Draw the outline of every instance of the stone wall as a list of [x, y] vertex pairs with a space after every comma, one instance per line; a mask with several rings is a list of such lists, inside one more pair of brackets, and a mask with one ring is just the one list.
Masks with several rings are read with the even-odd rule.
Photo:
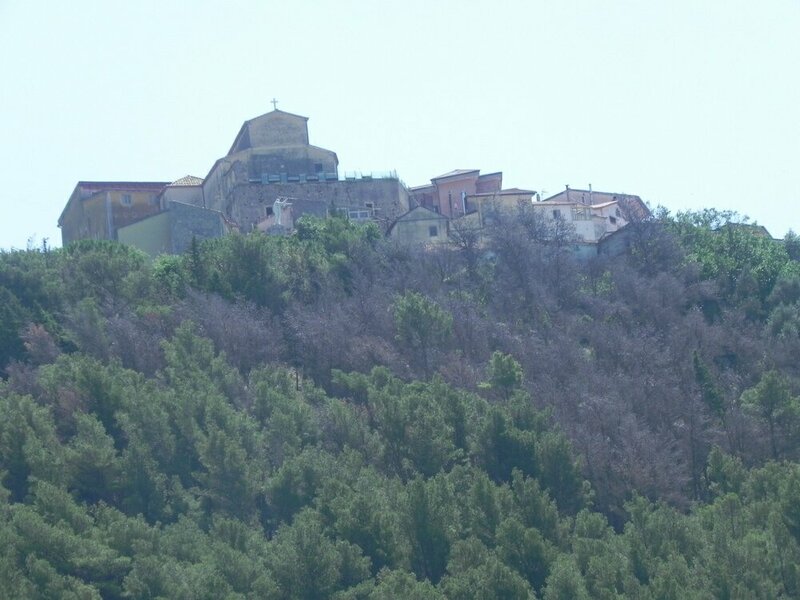
[[158, 214], [118, 229], [118, 242], [136, 247], [153, 257], [170, 252], [170, 219], [168, 211]]
[[225, 223], [221, 213], [216, 211], [181, 203], [175, 202], [169, 207], [170, 223], [171, 253], [180, 254], [186, 252], [190, 247], [193, 236], [200, 240], [220, 237], [226, 233]]
[[[278, 197], [286, 197], [314, 201], [323, 201], [334, 212], [338, 210], [364, 213], [369, 210], [370, 216], [386, 231], [393, 220], [410, 209], [407, 189], [398, 179], [386, 179], [361, 179], [340, 181], [295, 183], [276, 183], [268, 184], [254, 183], [238, 185], [232, 190], [225, 204], [228, 209], [227, 216], [240, 225], [242, 232], [252, 231], [267, 215], [267, 207], [271, 208]], [[362, 218], [351, 213], [351, 218]]]
[[262, 148], [252, 151], [248, 161], [248, 173], [250, 179], [261, 179], [265, 176], [296, 176], [319, 175], [319, 173], [337, 173], [338, 169], [336, 154], [330, 151], [310, 146], [297, 146], [293, 147], [270, 149]]
[[[158, 201], [158, 190], [136, 191], [124, 190], [111, 190], [106, 193], [106, 205], [111, 214], [111, 239], [117, 239], [117, 230], [140, 220], [158, 213], [161, 211]], [[129, 205], [122, 200], [124, 196], [129, 197]]]
[[203, 189], [201, 185], [193, 186], [187, 186], [167, 186], [162, 194], [162, 209], [168, 209], [171, 203], [178, 202], [202, 207], [204, 204]]
[[448, 240], [448, 226], [449, 220], [445, 217], [422, 208], [418, 208], [396, 222], [389, 232], [390, 237], [404, 244], [424, 244], [443, 243]]
[[252, 148], [270, 146], [309, 145], [309, 140], [306, 118], [281, 111], [274, 111], [251, 120], [247, 123], [249, 143]]

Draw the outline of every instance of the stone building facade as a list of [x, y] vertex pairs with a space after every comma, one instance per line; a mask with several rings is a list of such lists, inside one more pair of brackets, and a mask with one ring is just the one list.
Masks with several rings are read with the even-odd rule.
[[161, 209], [159, 196], [169, 182], [109, 182], [82, 181], [78, 182], [58, 220], [58, 224], [62, 231], [62, 240], [63, 246], [78, 239], [99, 239], [116, 240], [118, 229], [142, 219], [159, 213]]
[[502, 187], [502, 172], [481, 175], [479, 169], [457, 169], [430, 179], [432, 183], [411, 188], [410, 192], [413, 202], [418, 205], [450, 218], [455, 218], [471, 212], [468, 201], [469, 197], [474, 195], [500, 192]]
[[[192, 206], [214, 212], [199, 219], [195, 210], [188, 222], [212, 222], [221, 214], [226, 230], [235, 229], [244, 232], [262, 230], [276, 201], [282, 198], [294, 199], [298, 207], [304, 202], [315, 209], [306, 214], [319, 214], [323, 205], [327, 214], [341, 214], [354, 221], [376, 221], [385, 232], [395, 219], [410, 210], [409, 192], [395, 173], [340, 176], [338, 158], [335, 152], [309, 144], [307, 118], [277, 109], [243, 123], [226, 156], [215, 161], [205, 179], [188, 176], [173, 182], [79, 182], [59, 220], [64, 245], [79, 238], [118, 239], [117, 230], [143, 220], [148, 221], [128, 231], [128, 240], [146, 240], [149, 248], [157, 238], [163, 242], [166, 223], [189, 213], [179, 206], [168, 219], [148, 219], [169, 210], [172, 205]], [[197, 237], [205, 237], [211, 230], [207, 227], [199, 227]], [[148, 226], [158, 229], [148, 234]]]
[[417, 206], [395, 220], [387, 232], [387, 236], [403, 244], [423, 244], [427, 245], [442, 243], [448, 241], [450, 219], [445, 216], [421, 206]]
[[395, 174], [340, 177], [337, 153], [309, 144], [307, 118], [278, 110], [273, 111], [244, 123], [226, 156], [216, 161], [202, 184], [205, 206], [219, 211], [238, 224], [243, 232], [258, 229], [278, 198], [289, 198], [327, 204], [330, 213], [337, 212], [357, 221], [372, 220], [378, 222], [385, 231], [394, 219], [409, 210], [409, 195], [404, 185]]
[[180, 254], [186, 252], [191, 246], [193, 238], [199, 240], [219, 237], [235, 230], [234, 226], [217, 211], [173, 200], [164, 211], [118, 229], [118, 241], [138, 248], [153, 256], [161, 254]]

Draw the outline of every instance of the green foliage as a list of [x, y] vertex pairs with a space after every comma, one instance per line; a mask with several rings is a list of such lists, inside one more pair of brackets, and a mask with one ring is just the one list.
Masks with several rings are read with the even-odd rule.
[[25, 325], [32, 319], [30, 313], [12, 293], [4, 287], [0, 287], [0, 365], [6, 365], [12, 360], [22, 360], [24, 353], [24, 346], [20, 334]]
[[182, 257], [167, 255], [160, 255], [153, 261], [153, 278], [154, 282], [158, 287], [166, 292], [168, 296], [177, 297], [181, 295], [188, 284], [187, 275], [185, 271]]
[[792, 260], [796, 261], [800, 260], [800, 236], [790, 229], [784, 237], [784, 245], [787, 253]]
[[492, 598], [507, 598], [511, 600], [531, 600], [536, 597], [525, 580], [518, 573], [502, 562], [482, 544], [477, 540], [473, 538], [457, 542], [454, 546], [448, 566], [448, 575], [443, 581], [441, 587], [448, 598], [462, 600], [477, 599], [488, 600]]
[[0, 413], [3, 417], [0, 421], [0, 481], [15, 502], [23, 501], [27, 497], [30, 483], [33, 478], [54, 483], [64, 482], [64, 449], [57, 436], [55, 424], [50, 411], [34, 402], [32, 398], [11, 393], [3, 393], [0, 397]]
[[388, 567], [395, 568], [408, 568], [410, 550], [398, 507], [399, 501], [397, 492], [374, 471], [363, 470], [352, 486], [343, 485], [339, 480], [335, 481], [328, 480], [319, 497], [322, 512], [330, 517], [332, 523], [331, 528], [341, 538], [359, 547], [370, 560], [373, 573]]
[[[796, 355], [800, 350], [800, 279], [792, 236], [782, 243], [756, 236], [752, 228], [725, 225], [732, 215], [712, 212], [661, 217], [631, 230], [633, 256], [571, 263], [568, 232], [548, 232], [526, 213], [515, 224], [486, 233], [485, 244], [420, 251], [383, 242], [377, 230], [340, 219], [300, 221], [294, 236], [237, 235], [192, 245], [186, 256], [155, 259], [110, 242], [84, 242], [59, 250], [0, 253], [0, 588], [2, 597], [117, 598], [601, 598], [791, 598], [800, 596], [800, 491]], [[708, 493], [689, 503], [691, 477]]]
[[405, 519], [405, 525], [411, 544], [411, 568], [419, 576], [437, 583], [444, 574], [456, 529], [457, 515], [454, 509], [454, 491], [447, 479], [439, 476], [426, 481], [421, 478], [411, 481], [407, 487], [408, 498]]
[[61, 259], [62, 276], [67, 285], [67, 298], [78, 299], [89, 297], [100, 299], [119, 297], [134, 303], [139, 299], [138, 274], [147, 270], [149, 261], [147, 255], [132, 247], [109, 241], [81, 240], [71, 244], [62, 250]]
[[790, 259], [785, 246], [761, 235], [754, 225], [748, 224], [746, 218], [742, 219], [736, 213], [707, 209], [700, 212], [690, 212], [678, 213], [671, 225], [687, 252], [687, 260], [697, 263], [700, 267], [702, 277], [717, 281], [721, 287], [722, 295], [726, 302], [747, 302], [744, 307], [750, 317], [763, 318], [763, 304], [780, 278], [798, 273], [798, 264]]
[[694, 351], [692, 355], [692, 362], [695, 376], [695, 380], [700, 390], [702, 400], [713, 414], [720, 418], [724, 418], [726, 409], [721, 391], [717, 387], [709, 368], [700, 357], [697, 351]]
[[572, 512], [580, 508], [585, 500], [582, 479], [568, 442], [562, 434], [550, 431], [544, 415], [534, 410], [522, 395], [518, 397], [516, 403], [509, 406], [494, 406], [490, 408], [478, 432], [475, 451], [476, 457], [491, 478], [499, 482], [511, 481], [513, 471], [517, 470], [523, 475], [536, 477], [554, 498], [562, 509]]
[[304, 511], [297, 516], [291, 526], [285, 526], [278, 531], [273, 543], [273, 552], [270, 553], [269, 560], [279, 586], [281, 598], [315, 599], [329, 597], [333, 592], [359, 583], [369, 576], [369, 560], [362, 556], [359, 549], [344, 541], [335, 542], [325, 535], [317, 517], [312, 511]]
[[64, 309], [65, 299], [64, 283], [59, 269], [60, 253], [30, 250], [22, 252], [8, 252], [0, 251], [0, 369], [4, 369], [11, 360], [23, 360], [25, 356], [23, 343], [20, 334], [24, 327], [31, 322], [48, 324], [51, 328], [55, 328], [55, 318]]
[[76, 417], [76, 432], [66, 449], [65, 464], [74, 493], [83, 501], [92, 504], [102, 501], [113, 502], [119, 487], [121, 471], [113, 441], [107, 434], [99, 420], [92, 415], [83, 413]]
[[448, 341], [452, 332], [453, 320], [452, 316], [434, 302], [423, 295], [416, 292], [409, 292], [396, 298], [393, 307], [395, 323], [398, 338], [421, 364], [427, 373], [431, 373], [430, 354], [438, 346]]
[[513, 390], [521, 386], [523, 379], [523, 371], [521, 365], [510, 355], [495, 350], [491, 357], [487, 369], [487, 380], [486, 384], [492, 389], [498, 390], [504, 398], [508, 399]]
[[400, 598], [411, 600], [442, 600], [446, 597], [428, 581], [419, 581], [410, 573], [406, 571], [388, 570], [383, 570], [378, 574], [376, 587], [367, 595], [368, 600], [393, 600]]
[[709, 454], [707, 462], [706, 475], [709, 489], [714, 496], [730, 493], [739, 493], [742, 489], [743, 484], [746, 477], [746, 471], [740, 459], [724, 454], [716, 445]]
[[498, 529], [497, 536], [497, 554], [503, 563], [513, 568], [518, 573], [525, 578], [534, 590], [541, 592], [555, 558], [556, 552], [554, 546], [544, 539], [538, 530], [525, 527], [517, 520], [512, 517], [502, 522]]
[[796, 431], [800, 414], [800, 400], [796, 397], [792, 396], [789, 381], [774, 369], [765, 373], [757, 385], [747, 390], [742, 394], [741, 401], [744, 406], [752, 411], [764, 420], [768, 428], [772, 457], [777, 460], [782, 453], [782, 444], [779, 438], [780, 433]]
[[560, 556], [555, 563], [552, 573], [548, 578], [545, 592], [543, 596], [544, 600], [589, 600], [590, 597], [585, 584], [583, 578], [571, 559], [565, 556]]

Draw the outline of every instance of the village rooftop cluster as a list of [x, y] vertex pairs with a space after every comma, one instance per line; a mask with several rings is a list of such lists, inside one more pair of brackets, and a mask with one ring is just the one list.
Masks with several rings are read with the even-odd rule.
[[502, 172], [483, 174], [477, 169], [457, 169], [432, 178], [424, 185], [407, 188], [394, 171], [375, 173], [340, 173], [337, 153], [309, 144], [307, 118], [276, 109], [243, 123], [227, 154], [215, 161], [205, 178], [186, 176], [171, 182], [105, 181], [78, 181], [58, 221], [64, 245], [79, 239], [116, 240], [139, 248], [154, 256], [163, 253], [180, 254], [188, 249], [193, 239], [201, 240], [238, 232], [291, 233], [298, 218], [308, 215], [324, 218], [337, 214], [358, 222], [375, 221], [386, 235], [405, 243], [436, 244], [448, 241], [453, 230], [481, 230], [498, 211], [512, 211], [521, 206], [529, 206], [547, 220], [568, 222], [575, 231], [575, 252], [584, 256], [618, 252], [625, 244], [620, 234], [629, 223], [650, 215], [647, 207], [639, 196], [568, 188], [544, 200], [535, 190], [502, 187]]

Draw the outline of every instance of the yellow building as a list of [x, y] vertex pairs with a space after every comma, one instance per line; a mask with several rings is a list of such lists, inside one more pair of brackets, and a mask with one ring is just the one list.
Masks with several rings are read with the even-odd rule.
[[68, 202], [58, 220], [58, 224], [62, 231], [62, 244], [66, 245], [73, 241], [81, 239], [95, 239], [116, 240], [118, 229], [157, 213], [161, 211], [159, 195], [169, 182], [106, 182], [80, 181], [76, 186]]
[[388, 229], [387, 236], [400, 242], [411, 244], [430, 244], [446, 242], [448, 238], [448, 226], [449, 220], [446, 216], [439, 214], [421, 206], [417, 206], [395, 220]]

